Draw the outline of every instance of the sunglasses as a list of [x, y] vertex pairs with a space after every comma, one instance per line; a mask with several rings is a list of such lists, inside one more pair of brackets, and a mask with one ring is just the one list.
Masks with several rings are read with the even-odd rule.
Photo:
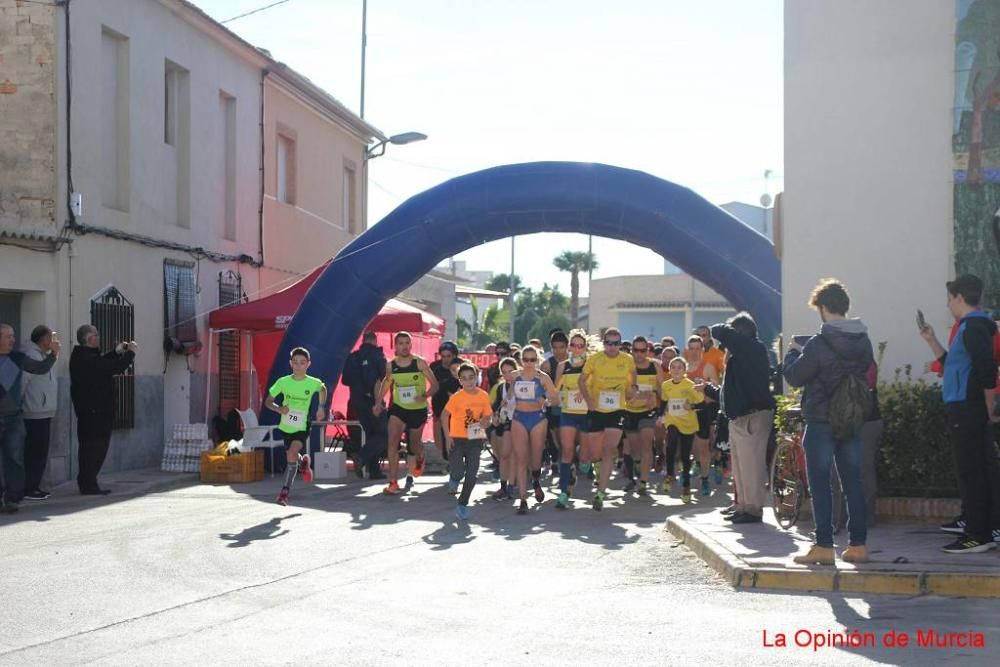
[[575, 343], [570, 345], [571, 348], [576, 349], [584, 349], [586, 348], [586, 344], [582, 343]]
[[641, 352], [643, 353], [648, 352], [648, 348], [644, 347], [634, 347], [632, 348], [633, 352]]
[[603, 341], [605, 345], [614, 346], [621, 346], [622, 342], [621, 340], [607, 340], [607, 339]]
[[534, 357], [530, 358], [528, 358], [522, 357], [521, 359], [522, 363], [534, 363], [538, 361], [538, 359]]

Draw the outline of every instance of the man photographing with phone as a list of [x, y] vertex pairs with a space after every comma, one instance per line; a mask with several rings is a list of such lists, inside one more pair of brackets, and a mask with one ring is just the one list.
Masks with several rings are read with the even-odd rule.
[[993, 516], [991, 499], [1000, 461], [993, 438], [992, 424], [1000, 420], [994, 405], [994, 393], [997, 381], [997, 365], [993, 355], [993, 339], [998, 327], [979, 306], [983, 290], [983, 282], [974, 275], [966, 274], [946, 283], [948, 309], [960, 324], [947, 352], [937, 339], [933, 328], [925, 322], [918, 311], [920, 334], [944, 368], [942, 392], [945, 404], [965, 522], [963, 533], [956, 541], [942, 548], [947, 553], [976, 553], [991, 550], [997, 546], [992, 540], [991, 527], [1000, 525], [1000, 517]]

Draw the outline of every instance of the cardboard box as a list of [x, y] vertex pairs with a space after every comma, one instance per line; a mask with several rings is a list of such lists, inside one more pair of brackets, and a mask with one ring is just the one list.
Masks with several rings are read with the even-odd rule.
[[219, 483], [237, 483], [259, 481], [264, 479], [264, 451], [256, 450], [251, 452], [229, 456], [212, 456], [207, 452], [201, 453], [200, 466], [200, 478], [202, 482]]

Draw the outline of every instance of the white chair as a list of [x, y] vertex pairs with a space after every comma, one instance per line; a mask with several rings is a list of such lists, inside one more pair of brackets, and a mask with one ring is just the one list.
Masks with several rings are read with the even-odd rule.
[[271, 463], [271, 477], [275, 475], [275, 452], [273, 448], [282, 442], [273, 436], [278, 425], [260, 425], [257, 414], [251, 409], [237, 410], [244, 428], [241, 451], [251, 451], [257, 448], [266, 447], [270, 449]]

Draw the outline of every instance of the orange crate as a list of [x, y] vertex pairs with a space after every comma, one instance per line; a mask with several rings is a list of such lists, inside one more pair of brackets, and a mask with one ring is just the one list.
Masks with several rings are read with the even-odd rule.
[[201, 453], [200, 466], [200, 478], [202, 482], [225, 483], [234, 483], [260, 481], [264, 479], [264, 450], [256, 450], [251, 452], [229, 456], [212, 456], [207, 452]]

